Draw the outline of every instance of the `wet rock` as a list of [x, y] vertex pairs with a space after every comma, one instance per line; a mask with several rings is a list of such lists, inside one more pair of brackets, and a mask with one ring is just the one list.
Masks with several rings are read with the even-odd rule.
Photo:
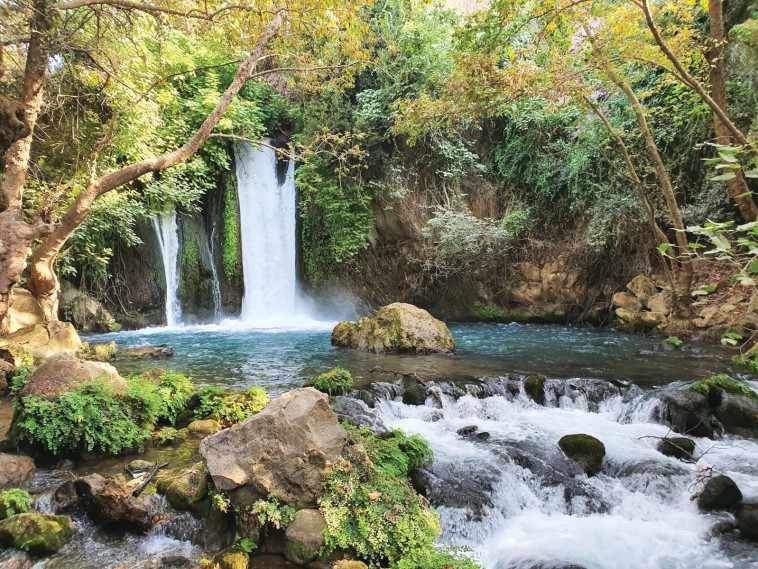
[[45, 323], [44, 313], [40, 305], [30, 292], [17, 286], [11, 293], [11, 300], [8, 312], [9, 326], [8, 332], [12, 333], [24, 328]]
[[174, 350], [166, 344], [161, 345], [119, 350], [119, 357], [154, 359], [166, 359], [174, 356]]
[[546, 378], [541, 376], [533, 375], [529, 375], [524, 380], [524, 389], [528, 396], [536, 403], [540, 405], [544, 405], [545, 399], [545, 386]]
[[738, 504], [742, 499], [742, 494], [736, 484], [731, 478], [722, 475], [709, 479], [705, 485], [698, 499], [698, 509], [706, 511], [729, 510]]
[[709, 536], [713, 537], [717, 537], [730, 532], [734, 531], [737, 527], [735, 523], [730, 521], [722, 521], [715, 524], [710, 528], [709, 532]]
[[75, 511], [79, 504], [79, 497], [73, 480], [69, 480], [58, 486], [52, 496], [51, 503], [52, 511], [57, 514], [68, 513]]
[[695, 442], [685, 437], [670, 437], [668, 438], [663, 438], [657, 445], [657, 450], [666, 456], [669, 456], [686, 460], [691, 459], [695, 449]]
[[745, 504], [739, 507], [735, 514], [735, 518], [737, 527], [740, 531], [743, 537], [754, 541], [758, 541], [758, 504], [754, 503], [752, 504]]
[[47, 555], [57, 552], [73, 535], [70, 517], [46, 514], [26, 513], [14, 516], [0, 522], [0, 543], [6, 546], [24, 550], [34, 556]]
[[409, 382], [403, 393], [402, 400], [405, 405], [423, 406], [425, 404], [428, 393], [427, 389], [421, 384], [417, 382]]
[[474, 435], [478, 430], [478, 426], [474, 425], [466, 426], [458, 429], [456, 432], [458, 435], [466, 437]]
[[155, 464], [151, 462], [137, 459], [132, 461], [124, 467], [125, 471], [132, 475], [140, 474], [151, 471], [155, 466]]
[[100, 344], [90, 345], [83, 342], [82, 354], [88, 359], [101, 362], [108, 362], [114, 360], [117, 349], [115, 341], [105, 344]]
[[192, 569], [195, 565], [194, 561], [188, 558], [181, 556], [166, 556], [161, 559], [161, 563], [158, 569]]
[[86, 508], [88, 515], [96, 524], [104, 526], [116, 526], [120, 528], [143, 532], [149, 530], [152, 525], [152, 520], [145, 502], [133, 497], [125, 479], [122, 475], [118, 475], [111, 479], [106, 479], [96, 474], [75, 480], [75, 487]]
[[274, 400], [262, 411], [232, 428], [207, 437], [200, 443], [200, 453], [218, 490], [226, 492], [234, 505], [241, 507], [252, 505], [256, 501], [272, 495], [282, 501], [298, 508], [314, 506], [320, 495], [323, 473], [328, 463], [338, 459], [347, 441], [346, 434], [328, 404], [328, 396], [312, 388], [303, 388], [285, 394]]
[[323, 532], [326, 526], [325, 518], [319, 510], [311, 509], [302, 509], [296, 513], [291, 523], [287, 527], [285, 533], [285, 546], [284, 553], [286, 558], [296, 564], [304, 565], [314, 560], [325, 543]]
[[714, 416], [718, 419], [726, 432], [741, 436], [758, 438], [758, 398], [752, 397], [741, 393], [736, 394], [724, 392], [721, 397], [721, 402], [713, 411]]
[[363, 317], [356, 323], [343, 321], [334, 328], [331, 339], [332, 345], [378, 353], [454, 353], [454, 340], [447, 326], [442, 322], [432, 317], [427, 311], [406, 303], [394, 303], [380, 309], [374, 318]]
[[32, 457], [10, 454], [0, 453], [0, 490], [12, 488], [23, 488], [33, 478], [35, 470], [35, 465]]
[[218, 565], [220, 569], [248, 569], [250, 561], [250, 555], [240, 547], [233, 547], [215, 556], [215, 561]]
[[127, 384], [114, 367], [107, 363], [87, 361], [65, 353], [50, 356], [29, 376], [21, 393], [21, 397], [34, 396], [49, 399], [55, 399], [66, 393], [73, 391], [81, 385], [96, 380], [101, 380], [112, 386], [115, 390], [123, 392], [127, 391]]
[[721, 427], [712, 415], [707, 397], [682, 385], [658, 390], [655, 394], [661, 402], [658, 419], [663, 423], [670, 426], [678, 433], [700, 437], [713, 438], [716, 431]]
[[203, 420], [197, 420], [190, 423], [187, 428], [190, 434], [199, 435], [210, 435], [216, 433], [221, 430], [221, 425], [218, 421], [210, 419]]
[[558, 444], [562, 451], [570, 458], [581, 464], [585, 472], [588, 476], [592, 476], [601, 471], [602, 463], [606, 451], [603, 443], [594, 437], [584, 434], [573, 434], [564, 436], [559, 440]]
[[66, 322], [52, 321], [22, 328], [5, 337], [5, 341], [16, 343], [30, 352], [35, 359], [42, 360], [59, 353], [77, 354], [81, 348], [81, 340], [73, 326]]
[[24, 553], [18, 553], [11, 551], [9, 551], [4, 554], [0, 552], [0, 566], [4, 569], [30, 569], [34, 566], [30, 558]]
[[642, 309], [642, 302], [632, 294], [625, 292], [620, 292], [613, 295], [612, 301], [613, 305], [625, 311], [632, 313], [639, 313]]
[[208, 495], [209, 476], [202, 463], [197, 463], [192, 468], [183, 470], [176, 474], [168, 473], [160, 475], [156, 482], [157, 492], [165, 496], [170, 504], [178, 510], [196, 510], [202, 507], [202, 503]]

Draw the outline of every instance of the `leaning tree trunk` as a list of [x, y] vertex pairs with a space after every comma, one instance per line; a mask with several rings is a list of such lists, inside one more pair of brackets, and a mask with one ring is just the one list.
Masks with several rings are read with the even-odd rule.
[[1, 188], [4, 211], [0, 212], [0, 333], [8, 332], [8, 313], [12, 290], [20, 281], [34, 241], [49, 232], [49, 227], [37, 218], [30, 224], [25, 221], [22, 208], [24, 187], [28, 170], [34, 129], [40, 110], [48, 58], [46, 45], [51, 24], [48, 2], [38, 0], [31, 9], [30, 33], [24, 73], [21, 102], [29, 132], [26, 136], [12, 143], [6, 157], [5, 173]]
[[[725, 31], [721, 0], [709, 0], [710, 30], [710, 45], [706, 55], [709, 65], [709, 76], [711, 87], [711, 96], [715, 103], [726, 112], [728, 108], [723, 56], [725, 40]], [[741, 170], [735, 171], [735, 177], [727, 182], [730, 193], [737, 204], [741, 214], [746, 222], [755, 221], [758, 217], [758, 210]], [[714, 113], [714, 128], [716, 136], [715, 142], [720, 145], [727, 146], [731, 144], [732, 140], [730, 131], [726, 124]]]
[[66, 242], [85, 220], [95, 200], [106, 193], [136, 179], [145, 174], [162, 170], [181, 164], [194, 155], [211, 134], [216, 125], [246, 82], [255, 77], [257, 64], [271, 40], [277, 36], [288, 15], [285, 11], [281, 11], [270, 24], [248, 58], [239, 67], [234, 79], [214, 109], [189, 141], [173, 152], [132, 164], [110, 174], [97, 178], [95, 174], [96, 156], [92, 159], [90, 169], [90, 178], [85, 191], [78, 195], [61, 219], [59, 224], [41, 244], [32, 257], [30, 279], [27, 285], [42, 307], [46, 319], [56, 319], [58, 304], [58, 281], [55, 271], [55, 260]]

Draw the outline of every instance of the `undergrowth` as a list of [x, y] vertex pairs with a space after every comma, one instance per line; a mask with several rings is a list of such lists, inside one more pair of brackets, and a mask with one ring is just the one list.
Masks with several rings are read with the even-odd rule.
[[306, 384], [306, 386], [313, 386], [318, 390], [332, 396], [346, 394], [353, 386], [354, 381], [349, 371], [342, 368], [336, 368], [331, 371], [322, 374]]
[[250, 387], [246, 392], [226, 392], [217, 387], [209, 386], [200, 390], [199, 395], [200, 402], [195, 411], [195, 419], [213, 419], [219, 421], [223, 427], [229, 427], [241, 422], [264, 409], [269, 402], [268, 396], [264, 387], [254, 386]]
[[33, 502], [31, 495], [25, 490], [17, 488], [2, 490], [0, 493], [0, 519], [8, 518], [15, 515], [28, 512]]

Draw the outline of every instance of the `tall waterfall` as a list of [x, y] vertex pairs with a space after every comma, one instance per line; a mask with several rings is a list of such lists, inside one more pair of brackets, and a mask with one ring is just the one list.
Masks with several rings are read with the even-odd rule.
[[180, 325], [182, 321], [182, 309], [177, 295], [179, 282], [178, 260], [179, 254], [179, 240], [177, 222], [175, 213], [155, 215], [152, 220], [160, 248], [164, 271], [166, 286], [166, 320], [169, 327]]
[[242, 302], [241, 321], [248, 323], [266, 320], [285, 320], [296, 315], [298, 297], [296, 277], [296, 199], [294, 179], [294, 163], [290, 161], [286, 177], [280, 185], [277, 173], [277, 155], [272, 149], [244, 144], [235, 145], [239, 198], [244, 288], [244, 297]]
[[208, 251], [211, 265], [213, 280], [214, 321], [216, 322], [220, 321], [222, 313], [222, 297], [219, 278], [215, 262], [214, 244], [216, 232], [216, 225], [214, 220], [209, 241], [209, 247]]

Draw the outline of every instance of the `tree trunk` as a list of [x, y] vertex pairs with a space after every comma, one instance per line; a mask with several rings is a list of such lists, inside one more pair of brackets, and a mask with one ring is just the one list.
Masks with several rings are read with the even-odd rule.
[[[710, 44], [706, 54], [709, 65], [709, 76], [711, 87], [711, 96], [715, 103], [727, 113], [728, 109], [727, 95], [724, 71], [723, 52], [725, 41], [725, 31], [721, 0], [709, 0], [710, 30]], [[737, 170], [735, 178], [727, 182], [728, 189], [738, 206], [742, 216], [746, 222], [755, 221], [758, 217], [758, 210], [749, 189], [741, 170]], [[730, 130], [714, 112], [714, 128], [716, 136], [715, 142], [720, 145], [727, 146], [731, 145], [732, 141]]]
[[78, 195], [61, 219], [59, 224], [37, 249], [32, 258], [31, 271], [28, 287], [40, 304], [47, 319], [55, 319], [57, 312], [58, 279], [55, 273], [55, 260], [61, 249], [68, 239], [83, 223], [96, 199], [106, 193], [136, 179], [145, 174], [162, 170], [181, 164], [194, 155], [211, 134], [216, 125], [245, 83], [254, 77], [257, 64], [271, 40], [277, 36], [287, 17], [286, 12], [282, 11], [274, 19], [258, 42], [250, 55], [239, 67], [234, 79], [214, 109], [191, 139], [178, 149], [170, 153], [132, 164], [112, 173], [97, 178], [95, 174], [96, 156], [93, 156], [89, 181], [85, 191]]

